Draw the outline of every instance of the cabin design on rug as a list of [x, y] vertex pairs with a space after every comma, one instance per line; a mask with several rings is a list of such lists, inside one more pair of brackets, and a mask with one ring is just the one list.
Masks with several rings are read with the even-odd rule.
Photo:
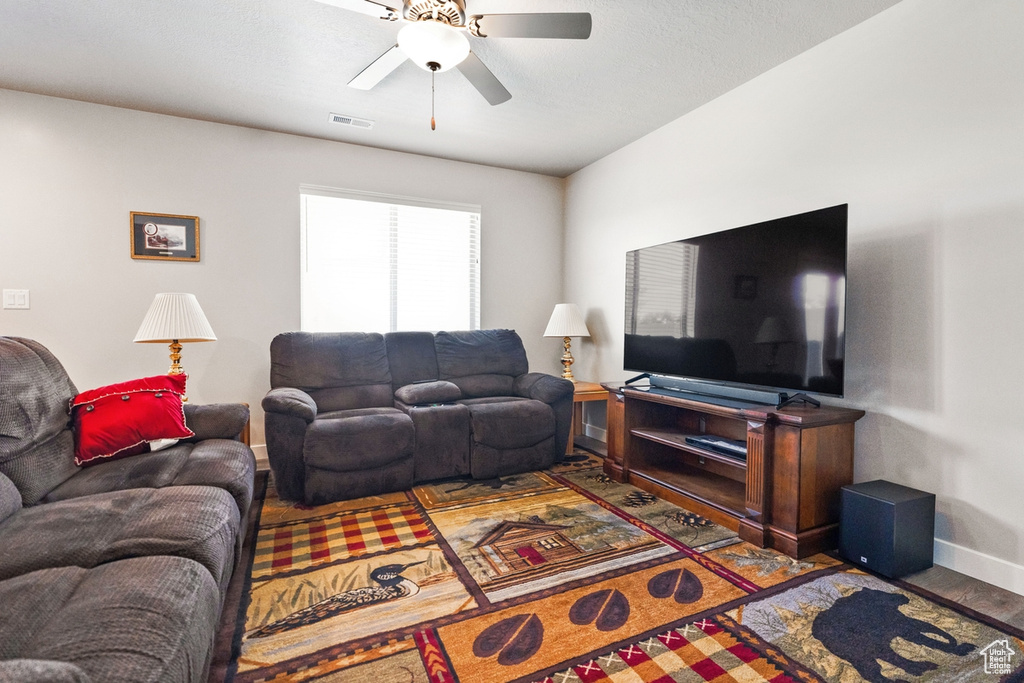
[[585, 551], [562, 532], [569, 527], [545, 523], [535, 516], [529, 521], [502, 521], [472, 547], [480, 552], [499, 576], [505, 576], [548, 563], [559, 562], [584, 555]]
[[469, 578], [491, 603], [510, 599], [569, 581], [644, 562], [676, 552], [674, 548], [613, 512], [568, 487], [556, 490], [434, 508], [428, 512], [429, 519], [462, 563]]

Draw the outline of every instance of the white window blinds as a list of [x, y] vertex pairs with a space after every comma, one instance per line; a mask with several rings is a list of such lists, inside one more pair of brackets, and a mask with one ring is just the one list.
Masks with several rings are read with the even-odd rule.
[[301, 192], [301, 326], [304, 331], [425, 331], [479, 329], [479, 207], [434, 203], [406, 198], [305, 189]]

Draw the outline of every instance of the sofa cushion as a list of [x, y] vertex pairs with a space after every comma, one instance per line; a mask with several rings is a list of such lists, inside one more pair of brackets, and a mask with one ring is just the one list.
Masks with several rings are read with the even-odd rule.
[[71, 411], [75, 434], [75, 463], [82, 467], [105, 459], [110, 460], [148, 452], [150, 442], [168, 439], [175, 440], [194, 436], [194, 432], [186, 426], [182, 398], [185, 393], [186, 374], [156, 376], [118, 383], [83, 392], [71, 401]]
[[319, 389], [308, 389], [308, 394], [315, 402], [319, 412], [325, 412], [375, 407], [391, 407], [393, 402], [393, 394], [390, 382], [381, 384], [335, 387]]
[[217, 584], [203, 566], [184, 557], [152, 556], [107, 563], [94, 568], [66, 567], [41, 570], [0, 582], [0, 657], [65, 662], [82, 669], [93, 682], [194, 681], [203, 680], [217, 624], [220, 601]]
[[512, 449], [533, 446], [553, 436], [555, 432], [555, 420], [553, 412], [549, 406], [539, 401], [519, 398], [498, 399], [494, 398], [467, 399], [459, 402], [467, 406], [470, 412], [473, 439], [475, 443], [488, 446], [494, 449]]
[[223, 439], [209, 439], [196, 444], [182, 443], [168, 449], [120, 460], [104, 462], [88, 468], [76, 468], [77, 474], [47, 494], [42, 501], [51, 502], [113, 491], [137, 488], [160, 488], [172, 486], [205, 485], [224, 489], [233, 497], [239, 509], [241, 519], [246, 520], [253, 493], [255, 466], [255, 459], [251, 450], [240, 442]]
[[68, 402], [78, 391], [57, 359], [38, 342], [14, 337], [0, 337], [0, 466], [0, 472], [9, 477], [19, 490], [25, 504], [34, 504], [50, 491], [77, 472], [73, 459], [73, 437], [68, 425]]
[[525, 349], [519, 336], [514, 330], [501, 329], [451, 332], [438, 332], [435, 338], [435, 346], [440, 380], [475, 375], [496, 374], [514, 377], [526, 373], [529, 365]]
[[479, 374], [467, 376], [451, 378], [451, 382], [455, 384], [466, 398], [489, 397], [507, 397], [514, 396], [514, 378], [508, 375], [494, 374]]
[[395, 392], [395, 398], [399, 401], [408, 405], [428, 405], [452, 402], [462, 398], [462, 393], [458, 386], [449, 381], [435, 381], [410, 384], [399, 388]]
[[[291, 332], [278, 335], [271, 341], [271, 386], [301, 388], [317, 398], [311, 390], [327, 388], [385, 384], [390, 386], [391, 380], [383, 335], [375, 333], [323, 333]], [[321, 410], [344, 409], [322, 405], [317, 401]]]
[[247, 405], [242, 403], [197, 404], [186, 403], [183, 405], [186, 426], [196, 434], [188, 440], [196, 442], [207, 439], [219, 438], [234, 439], [240, 436], [249, 420], [250, 411]]
[[134, 489], [90, 496], [25, 508], [0, 526], [0, 544], [5, 550], [0, 560], [0, 580], [42, 569], [63, 566], [93, 567], [111, 561], [147, 555], [172, 555], [189, 558], [204, 565], [221, 587], [225, 586], [233, 564], [235, 544], [240, 524], [239, 512], [231, 496], [222, 489], [200, 486], [183, 486], [163, 489]]
[[412, 419], [406, 414], [394, 408], [370, 408], [321, 414], [308, 428], [303, 448], [303, 459], [307, 466], [340, 472], [366, 470], [384, 466], [397, 460], [411, 459], [415, 437]]
[[22, 508], [22, 502], [21, 495], [17, 488], [9, 478], [0, 473], [0, 523], [15, 513]]
[[396, 389], [415, 382], [437, 379], [439, 375], [433, 334], [429, 332], [392, 332], [384, 335], [393, 387]]

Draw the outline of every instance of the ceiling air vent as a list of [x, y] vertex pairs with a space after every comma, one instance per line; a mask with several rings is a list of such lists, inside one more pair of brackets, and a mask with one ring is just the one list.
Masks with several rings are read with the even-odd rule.
[[341, 114], [331, 113], [330, 116], [330, 121], [334, 123], [359, 128], [368, 129], [372, 129], [375, 122], [371, 120]]

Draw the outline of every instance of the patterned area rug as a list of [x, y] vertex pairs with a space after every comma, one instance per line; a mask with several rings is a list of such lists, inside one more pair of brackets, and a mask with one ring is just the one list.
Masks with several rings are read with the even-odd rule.
[[1024, 633], [899, 583], [884, 581], [823, 554], [800, 561], [741, 542], [732, 531], [603, 475], [599, 459], [580, 451], [551, 470], [482, 481], [452, 480], [397, 493], [311, 508], [279, 500], [271, 487], [256, 506], [242, 570], [233, 579], [211, 675], [213, 681], [302, 681], [378, 683], [493, 683], [520, 682], [573, 683], [860, 681], [990, 681], [1024, 679]]

